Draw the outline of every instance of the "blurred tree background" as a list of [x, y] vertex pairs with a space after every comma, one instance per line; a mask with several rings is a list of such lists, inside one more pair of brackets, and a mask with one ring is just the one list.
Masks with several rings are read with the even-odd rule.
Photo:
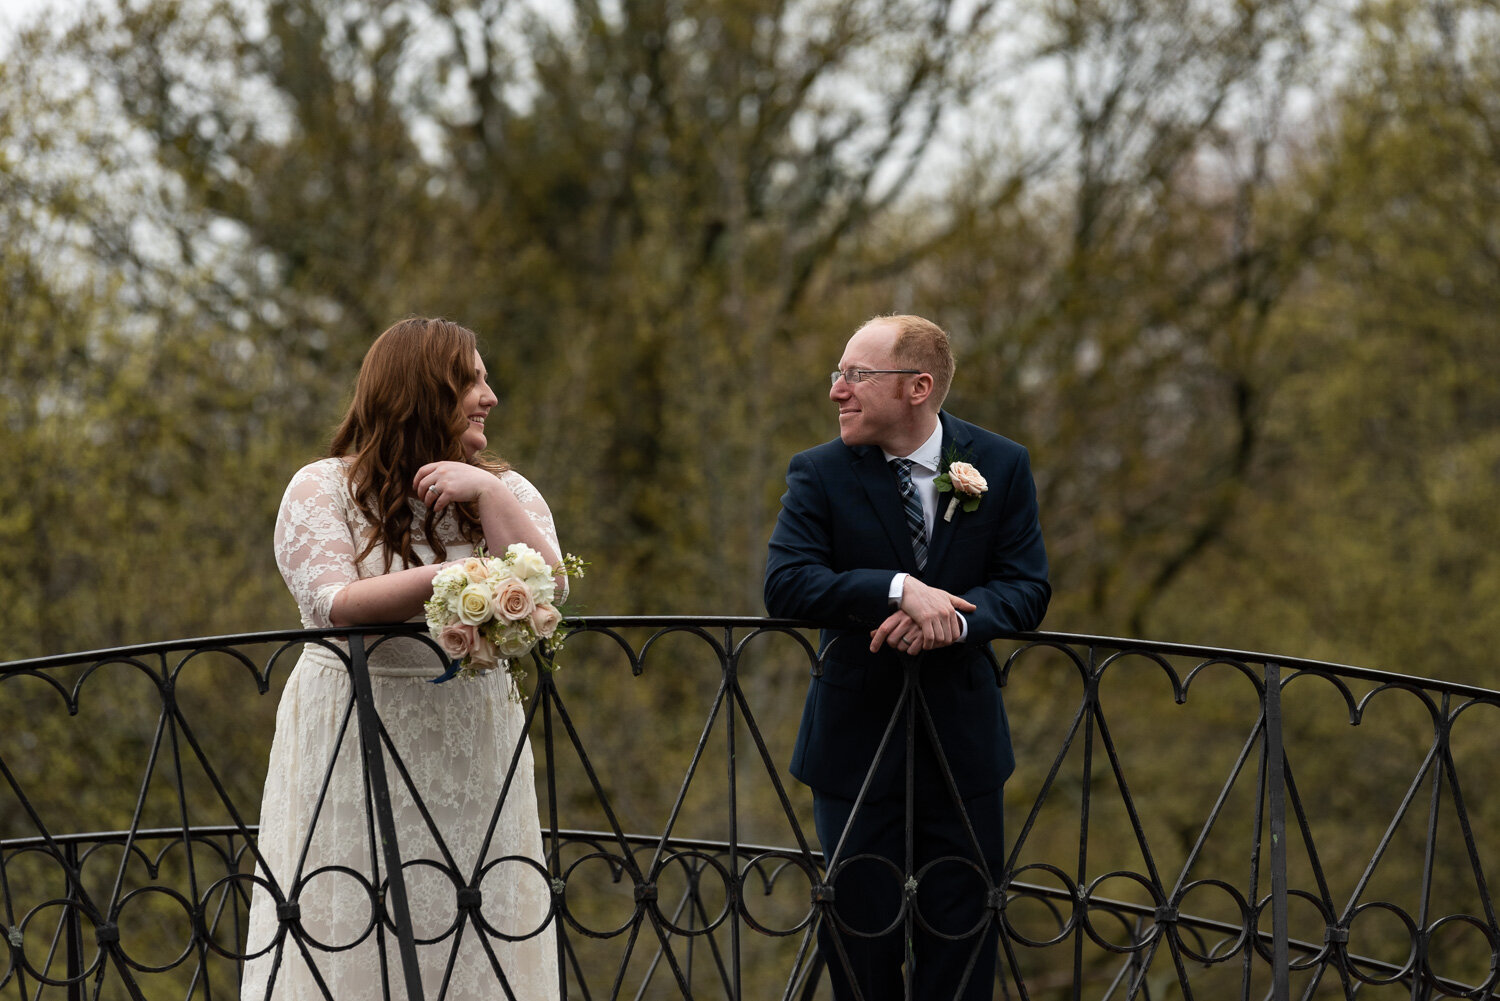
[[550, 497], [567, 548], [595, 562], [579, 600], [591, 613], [758, 613], [761, 561], [789, 454], [836, 433], [823, 375], [863, 319], [893, 309], [929, 314], [953, 333], [961, 365], [949, 409], [1017, 438], [1033, 450], [1057, 590], [1047, 628], [1259, 648], [1485, 683], [1478, 657], [1496, 621], [1500, 558], [1492, 549], [1500, 452], [1500, 353], [1486, 347], [1496, 309], [1500, 14], [1481, 0], [1007, 2], [684, 0], [613, 4], [474, 0], [120, 0], [22, 23], [8, 40], [0, 81], [0, 267], [6, 467], [0, 518], [0, 610], [11, 656], [295, 624], [267, 543], [281, 489], [296, 467], [320, 454], [370, 339], [404, 314], [443, 314], [479, 330], [503, 395], [490, 440]]

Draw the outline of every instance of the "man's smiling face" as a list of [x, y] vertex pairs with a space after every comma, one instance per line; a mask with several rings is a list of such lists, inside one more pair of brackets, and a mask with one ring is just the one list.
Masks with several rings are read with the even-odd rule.
[[[890, 445], [903, 439], [914, 417], [912, 405], [906, 400], [904, 390], [911, 375], [889, 373], [875, 375], [853, 384], [843, 377], [834, 382], [829, 394], [831, 400], [838, 406], [840, 437], [846, 445], [875, 445], [899, 455]], [[840, 372], [852, 369], [874, 370], [899, 368], [894, 359], [894, 349], [898, 328], [889, 321], [876, 320], [861, 328], [849, 340], [838, 366]]]

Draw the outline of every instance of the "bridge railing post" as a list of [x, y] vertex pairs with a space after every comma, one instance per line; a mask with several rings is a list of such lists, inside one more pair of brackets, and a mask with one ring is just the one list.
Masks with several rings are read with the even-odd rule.
[[387, 898], [394, 927], [409, 1001], [425, 1001], [423, 991], [389, 786], [379, 737], [381, 723], [374, 703], [363, 636], [357, 634], [349, 636], [350, 676], [354, 690], [363, 764], [368, 777], [387, 875]]
[[1275, 661], [1267, 660], [1265, 674], [1265, 710], [1266, 772], [1270, 842], [1272, 929], [1273, 938], [1272, 963], [1272, 997], [1278, 1001], [1289, 1001], [1290, 995], [1288, 912], [1288, 879], [1287, 875], [1285, 749], [1283, 738], [1280, 669]]

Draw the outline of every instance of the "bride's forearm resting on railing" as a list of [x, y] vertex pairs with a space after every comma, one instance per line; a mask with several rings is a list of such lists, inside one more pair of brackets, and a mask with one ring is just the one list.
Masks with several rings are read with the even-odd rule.
[[430, 564], [354, 581], [342, 588], [333, 599], [330, 614], [331, 625], [338, 626], [375, 625], [407, 621], [422, 614], [424, 602], [432, 595], [432, 579], [447, 563]]
[[[330, 621], [333, 626], [374, 625], [407, 621], [422, 614], [424, 602], [432, 595], [432, 578], [449, 563], [430, 564], [350, 582], [334, 597], [330, 611]], [[498, 489], [481, 496], [478, 505], [486, 540], [503, 540], [503, 544], [488, 545], [489, 550], [499, 555], [510, 543], [521, 542], [536, 550], [552, 565], [560, 561], [560, 555], [545, 533], [539, 530], [508, 488], [497, 482]], [[559, 599], [567, 594], [567, 577], [556, 577]]]

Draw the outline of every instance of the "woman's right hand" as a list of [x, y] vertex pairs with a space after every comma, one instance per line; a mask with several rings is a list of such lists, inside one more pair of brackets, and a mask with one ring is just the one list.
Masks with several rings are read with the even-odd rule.
[[[538, 527], [539, 520], [551, 526], [551, 515], [539, 493], [529, 502], [523, 502], [503, 479], [479, 467], [456, 461], [440, 461], [421, 466], [414, 480], [414, 490], [439, 515], [448, 504], [475, 502], [487, 550], [493, 553], [501, 553], [512, 543], [521, 542], [536, 550], [549, 565], [557, 565], [562, 553], [549, 535]], [[559, 593], [566, 593], [566, 578], [558, 577]]]
[[477, 502], [486, 497], [514, 500], [513, 495], [495, 475], [485, 469], [463, 462], [444, 460], [426, 464], [419, 468], [414, 478], [413, 489], [418, 498], [439, 514], [450, 504]]

